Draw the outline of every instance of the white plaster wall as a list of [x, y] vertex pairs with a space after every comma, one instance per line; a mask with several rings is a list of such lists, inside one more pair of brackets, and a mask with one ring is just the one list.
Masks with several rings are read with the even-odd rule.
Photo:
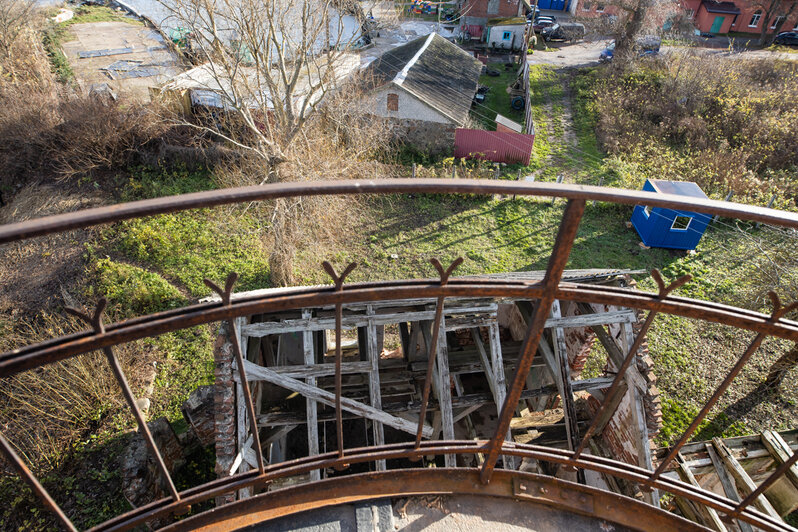
[[[379, 116], [391, 118], [419, 120], [447, 124], [452, 123], [452, 121], [423, 102], [402, 88], [391, 83], [375, 92], [373, 96], [374, 114]], [[398, 95], [398, 111], [387, 111], [387, 96], [390, 92]]]
[[[507, 26], [491, 26], [489, 29], [490, 33], [489, 34], [488, 46], [494, 46], [500, 49], [509, 49], [510, 43], [512, 43], [513, 49], [520, 49], [523, 45], [525, 31], [525, 27], [520, 25], [509, 25]], [[505, 31], [511, 31], [514, 35], [513, 41], [504, 41], [502, 37]]]

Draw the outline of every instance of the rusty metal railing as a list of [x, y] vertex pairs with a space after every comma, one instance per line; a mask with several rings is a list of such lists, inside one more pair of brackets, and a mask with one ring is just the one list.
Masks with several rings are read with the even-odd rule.
[[[651, 272], [660, 290], [655, 294], [634, 290], [560, 282], [588, 200], [628, 204], [644, 204], [749, 220], [798, 229], [798, 214], [696, 198], [597, 187], [497, 181], [399, 179], [395, 180], [296, 183], [218, 190], [123, 204], [55, 216], [0, 227], [0, 244], [58, 232], [142, 216], [224, 204], [306, 195], [420, 193], [495, 194], [565, 197], [568, 201], [542, 282], [450, 277], [459, 260], [446, 270], [436, 261], [440, 279], [343, 284], [352, 264], [339, 276], [327, 262], [325, 268], [335, 283], [333, 287], [292, 289], [276, 294], [232, 297], [236, 275], [230, 274], [223, 289], [210, 280], [205, 281], [221, 298], [221, 302], [204, 303], [106, 325], [101, 321], [106, 302], [101, 301], [91, 315], [71, 309], [92, 327], [90, 331], [60, 337], [0, 354], [0, 377], [6, 378], [23, 371], [102, 349], [170, 492], [170, 496], [117, 517], [97, 527], [106, 530], [130, 529], [159, 517], [175, 514], [199, 502], [246, 487], [266, 486], [275, 479], [329, 467], [344, 469], [350, 464], [397, 458], [418, 459], [424, 455], [484, 453], [485, 461], [476, 475], [485, 487], [493, 480], [499, 455], [536, 459], [583, 471], [589, 470], [621, 478], [645, 488], [669, 492], [765, 530], [788, 530], [787, 524], [750, 509], [755, 499], [798, 461], [798, 453], [794, 453], [740, 503], [661, 475], [768, 335], [798, 342], [798, 323], [784, 318], [798, 303], [783, 306], [776, 294], [771, 295], [773, 310], [770, 315], [714, 303], [669, 295], [690, 279], [686, 276], [666, 286], [658, 271]], [[655, 316], [661, 312], [735, 326], [757, 334], [682, 436], [653, 471], [583, 452], [600, 416], [596, 415], [573, 451], [509, 442], [505, 440], [554, 300], [590, 302], [649, 310], [648, 314], [598, 412], [608, 409]], [[429, 358], [417, 435], [414, 442], [345, 450], [342, 439], [341, 379], [341, 310], [344, 304], [419, 298], [437, 298], [432, 342], [437, 342], [446, 297], [487, 297], [528, 299], [536, 302], [495, 431], [489, 441], [420, 441], [431, 383], [433, 354]], [[254, 437], [258, 468], [178, 492], [138, 408], [113, 350], [115, 345], [188, 327], [225, 320], [229, 322], [237, 366]], [[277, 464], [266, 464], [260, 444], [252, 396], [238, 339], [236, 318], [255, 314], [328, 305], [336, 307], [335, 407], [338, 442], [337, 451]], [[0, 433], [0, 451], [67, 530], [76, 529], [6, 440]], [[203, 524], [202, 513], [186, 523]], [[240, 505], [236, 511], [248, 512], [248, 505]]]

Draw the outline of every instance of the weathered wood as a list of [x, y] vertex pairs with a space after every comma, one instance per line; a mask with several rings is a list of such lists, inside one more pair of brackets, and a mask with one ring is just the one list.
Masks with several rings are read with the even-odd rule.
[[[377, 328], [375, 322], [370, 319], [366, 328], [368, 361], [370, 365], [369, 382], [369, 395], [371, 406], [378, 410], [382, 410], [382, 404], [380, 384], [379, 359], [380, 354], [378, 349]], [[372, 426], [374, 441], [375, 445], [385, 445], [383, 424], [378, 421], [374, 421]], [[376, 463], [376, 470], [381, 471], [386, 470], [386, 460], [378, 460]], [[367, 306], [367, 312], [369, 316], [374, 315], [373, 307]]]
[[463, 409], [458, 413], [454, 415], [453, 421], [456, 423], [462, 419], [465, 418], [475, 411], [479, 409], [483, 405], [473, 405]]
[[[236, 397], [236, 413], [237, 443], [239, 452], [243, 457], [245, 454], [247, 435], [247, 411], [243, 388], [241, 383], [235, 383]], [[246, 318], [236, 318], [236, 328], [238, 335], [239, 346], [242, 351], [242, 360], [247, 364], [247, 348], [248, 342], [244, 341], [243, 326], [246, 322]], [[239, 498], [246, 498], [251, 496], [251, 488], [243, 488], [238, 491]], [[250, 469], [250, 465], [248, 461], [242, 460], [237, 471], [243, 473]], [[238, 376], [239, 372], [235, 359], [233, 362], [233, 374]], [[253, 422], [253, 430], [258, 430], [256, 422]]]
[[[621, 366], [625, 357], [624, 351], [620, 348], [616, 342], [604, 328], [602, 325], [596, 325], [591, 327], [602, 345], [608, 353], [610, 359], [617, 368]], [[636, 364], [631, 364], [628, 369], [625, 377], [630, 380], [639, 390], [644, 391], [647, 389], [647, 383], [637, 369]]]
[[[335, 320], [331, 317], [310, 317], [312, 318], [288, 319], [277, 322], [263, 322], [246, 325], [243, 329], [244, 335], [252, 337], [259, 337], [290, 332], [328, 330], [335, 328]], [[544, 328], [579, 328], [601, 324], [632, 323], [636, 321], [635, 312], [628, 310], [604, 312], [548, 319]], [[373, 320], [376, 325], [381, 325], [404, 322], [427, 321], [434, 319], [434, 308], [429, 310], [382, 314], [375, 314]], [[464, 314], [480, 314], [484, 315], [469, 318], [477, 321], [496, 317], [497, 305], [493, 303], [482, 306], [452, 307], [444, 308], [444, 316], [456, 316]], [[370, 318], [366, 315], [344, 315], [342, 322], [343, 329], [353, 329], [367, 326]], [[455, 320], [446, 325], [447, 330], [471, 328], [476, 325], [467, 319]]]
[[[334, 376], [335, 372], [335, 363], [310, 364], [270, 367], [271, 370], [281, 375], [297, 379], [304, 379]], [[369, 361], [358, 361], [356, 362], [346, 362], [342, 363], [342, 375], [362, 373], [368, 373], [371, 369]], [[251, 368], [262, 367], [251, 363], [245, 366], [248, 381], [256, 381], [262, 380], [255, 375], [250, 374]], [[304, 331], [303, 338], [307, 334], [313, 335], [311, 331]]]
[[[554, 385], [554, 379], [550, 372], [541, 368], [537, 370], [531, 369], [526, 380], [526, 388], [530, 390], [541, 389], [550, 384]], [[516, 301], [515, 303], [525, 323], [528, 324], [533, 312], [533, 306], [531, 302], [527, 301]], [[538, 396], [527, 401], [529, 408], [535, 411], [539, 411], [544, 409], [548, 401], [549, 396]], [[545, 358], [542, 350], [540, 346], [533, 360], [533, 366], [541, 363], [541, 358]], [[544, 359], [543, 367], [551, 367]]]
[[[311, 398], [306, 398], [307, 433], [308, 447], [308, 456], [315, 456], [319, 454], [319, 441], [318, 428], [317, 405], [316, 401]], [[304, 362], [306, 366], [312, 366], [315, 362], [313, 332], [307, 330], [303, 332], [303, 350]], [[312, 470], [310, 473], [310, 480], [315, 481], [320, 480], [320, 470]], [[310, 386], [316, 386], [316, 376], [307, 376], [305, 382]], [[307, 309], [303, 309], [302, 315], [305, 320], [311, 318], [311, 311]]]
[[[723, 463], [716, 453], [711, 444], [705, 444], [705, 448], [714, 467], [715, 472], [719, 479], [727, 498], [734, 502], [738, 502], [741, 500], [732, 480], [725, 468]], [[736, 522], [742, 532], [753, 532], [751, 525], [744, 521], [738, 520]]]
[[[565, 343], [564, 332], [561, 327], [555, 327], [552, 331], [552, 336], [554, 347], [556, 370], [559, 374], [559, 385], [565, 418], [569, 447], [572, 451], [579, 443], [579, 434], [570, 373], [570, 364]], [[551, 309], [551, 314], [552, 318], [557, 319], [561, 318], [561, 308], [559, 300], [554, 300]], [[556, 372], [554, 377], [557, 378]]]
[[[738, 489], [743, 497], [747, 496], [755, 490], [757, 486], [737, 460], [735, 459], [730, 450], [724, 443], [722, 439], [716, 437], [712, 439], [712, 444], [721, 460], [723, 464], [735, 480]], [[777, 519], [781, 519], [781, 517], [764, 495], [760, 495], [754, 502], [757, 507], [766, 514]]]
[[[341, 401], [342, 408], [359, 416], [379, 422], [405, 432], [415, 435], [417, 426], [405, 420], [373, 407], [342, 396]], [[261, 368], [260, 372], [264, 380], [298, 393], [306, 397], [314, 399], [329, 406], [335, 406], [335, 395], [320, 388], [308, 385], [301, 381], [280, 375], [268, 368]], [[432, 429], [426, 424], [422, 432], [425, 436], [430, 437]]]
[[[277, 322], [263, 322], [246, 325], [245, 332], [246, 336], [258, 337], [268, 335], [309, 330], [314, 331], [335, 329], [335, 317], [314, 317], [309, 319], [290, 319]], [[384, 314], [376, 314], [373, 318], [375, 325], [382, 325], [403, 322], [426, 321], [433, 320], [435, 313], [434, 308], [429, 310]], [[495, 303], [483, 306], [457, 307], [448, 307], [444, 309], [444, 316], [455, 316], [463, 314], [480, 314], [495, 315], [497, 307]], [[365, 315], [360, 314], [356, 315], [344, 315], [342, 321], [342, 329], [354, 329], [367, 326], [370, 318]]]
[[[685, 514], [690, 513], [693, 515], [687, 517], [702, 525], [707, 526], [719, 532], [726, 532], [726, 527], [720, 519], [716, 510], [701, 504], [695, 504], [679, 496], [675, 497], [676, 502]], [[686, 464], [684, 456], [678, 452], [675, 462], [680, 479], [700, 489], [700, 485], [690, 469]]]
[[[500, 332], [497, 318], [490, 323], [488, 330], [491, 360], [492, 372], [496, 382], [496, 394], [495, 398], [497, 407], [497, 414], [501, 417], [501, 412], [507, 395], [505, 374], [500, 337]], [[504, 468], [514, 470], [516, 469], [516, 461], [514, 456], [504, 455], [503, 458]], [[513, 441], [512, 435], [509, 427], [506, 436], [506, 441]]]
[[[778, 432], [766, 430], [761, 433], [761, 441], [778, 465], [782, 464], [790, 458], [794, 452]], [[798, 465], [793, 464], [786, 472], [785, 477], [791, 481], [798, 490]]]
[[[439, 395], [443, 440], [455, 440], [450, 378], [448, 359], [448, 349], [444, 327], [439, 328], [439, 337], [437, 343], [436, 363], [438, 373]], [[456, 455], [445, 454], [444, 459], [445, 467], [456, 467]], [[429, 352], [427, 356], [433, 356]]]
[[[258, 416], [258, 423], [262, 426], [275, 426], [289, 424], [302, 424], [306, 422], [304, 417], [291, 412], [274, 412]], [[480, 407], [494, 403], [494, 400], [490, 394], [468, 394], [461, 397], [453, 397], [452, 402], [453, 409], [461, 409], [473, 407]], [[383, 405], [383, 411], [392, 414], [401, 414], [411, 412], [417, 412], [420, 408], [420, 401], [389, 403]], [[574, 391], [588, 390], [608, 387], [612, 383], [612, 378], [602, 377], [593, 379], [574, 381]], [[557, 389], [553, 385], [539, 390], [524, 390], [520, 399], [528, 399], [540, 396], [545, 396], [557, 393]], [[319, 414], [319, 422], [331, 421], [335, 418], [330, 412]], [[432, 412], [438, 409], [438, 402], [430, 400], [428, 411]], [[353, 415], [344, 419], [353, 419], [357, 417]]]
[[[485, 349], [483, 342], [478, 329], [475, 328], [471, 330], [472, 337], [477, 348], [480, 357], [481, 365], [487, 379], [490, 391], [495, 400], [497, 396], [496, 382], [496, 378], [493, 373], [492, 364]], [[496, 400], [497, 405], [500, 408], [499, 402]]]

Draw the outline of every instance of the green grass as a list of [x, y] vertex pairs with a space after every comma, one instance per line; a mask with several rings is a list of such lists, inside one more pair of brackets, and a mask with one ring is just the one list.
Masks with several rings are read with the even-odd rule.
[[512, 98], [506, 90], [517, 78], [517, 68], [506, 71], [503, 63], [489, 63], [486, 67], [500, 72], [500, 76], [492, 76], [484, 75], [479, 78], [479, 84], [490, 88], [483, 103], [474, 107], [472, 112], [476, 120], [482, 122], [487, 129], [494, 130], [496, 126], [495, 122], [496, 114], [500, 114], [522, 125], [524, 121], [524, 112], [513, 109], [511, 105]]

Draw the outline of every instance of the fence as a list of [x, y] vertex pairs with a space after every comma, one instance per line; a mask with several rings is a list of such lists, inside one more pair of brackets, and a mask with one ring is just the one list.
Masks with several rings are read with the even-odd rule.
[[496, 162], [529, 164], [534, 142], [534, 135], [516, 133], [457, 128], [455, 134], [455, 157], [462, 157], [477, 158]]

